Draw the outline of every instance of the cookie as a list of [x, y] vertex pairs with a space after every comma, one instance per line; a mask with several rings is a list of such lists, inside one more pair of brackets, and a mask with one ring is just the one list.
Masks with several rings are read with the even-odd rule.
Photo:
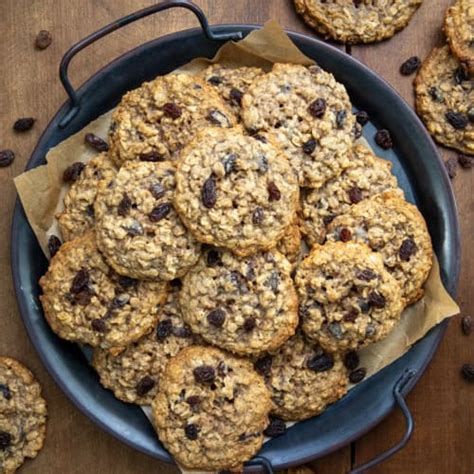
[[215, 471], [230, 469], [240, 472], [244, 462], [252, 457], [260, 448], [263, 442], [263, 431], [268, 423], [268, 415], [271, 405], [270, 394], [262, 378], [254, 371], [250, 362], [230, 355], [215, 348], [198, 346], [192, 346], [182, 350], [177, 356], [171, 359], [161, 380], [158, 393], [152, 404], [152, 411], [159, 438], [176, 460], [185, 468]]
[[301, 234], [299, 226], [297, 223], [294, 223], [289, 226], [281, 240], [277, 243], [276, 250], [285, 256], [290, 263], [293, 269], [295, 268], [297, 264], [301, 257]]
[[201, 335], [203, 339], [209, 343], [239, 354], [252, 354], [277, 348], [287, 340], [294, 333], [298, 322], [296, 293], [290, 276], [291, 266], [284, 256], [276, 252], [259, 253], [250, 257], [238, 257], [230, 252], [208, 249], [198, 263], [183, 279], [183, 286], [180, 296], [180, 304], [184, 319], [189, 325], [194, 333]]
[[178, 303], [178, 297], [180, 281], [176, 279], [168, 292], [166, 302], [158, 310], [158, 324], [152, 332], [138, 341], [128, 346], [126, 350], [116, 356], [111, 355], [108, 351], [97, 349], [94, 352], [92, 363], [99, 375], [101, 384], [112, 391], [117, 398], [125, 402], [143, 405], [150, 405], [157, 392], [161, 377], [168, 361], [182, 349], [196, 342], [197, 338], [192, 333], [190, 329], [183, 321]]
[[154, 161], [152, 162], [174, 159], [181, 148], [191, 141], [196, 131], [206, 126], [219, 128], [232, 127], [235, 123], [235, 117], [214, 88], [198, 77], [182, 73], [159, 77], [126, 94], [113, 114], [109, 133], [110, 155], [118, 166], [129, 160]]
[[[391, 174], [391, 163], [376, 157], [371, 150], [362, 145], [354, 145], [351, 167], [346, 169], [342, 174], [326, 182], [321, 188], [304, 190], [301, 194], [301, 229], [310, 245], [324, 242], [326, 234], [326, 227], [336, 216], [346, 213], [350, 206], [370, 197], [385, 191], [398, 189], [396, 177]], [[398, 190], [402, 196], [402, 190]]]
[[474, 79], [470, 79], [459, 62], [452, 54], [448, 46], [444, 46], [433, 50], [421, 65], [415, 80], [416, 110], [424, 122], [429, 132], [439, 143], [467, 154], [474, 154]]
[[444, 31], [449, 45], [453, 53], [465, 66], [471, 75], [474, 75], [474, 5], [472, 0], [457, 0], [453, 5], [446, 10], [444, 21]]
[[359, 129], [351, 110], [351, 104], [344, 86], [336, 81], [332, 74], [324, 71], [318, 66], [307, 67], [289, 64], [275, 64], [271, 72], [257, 78], [249, 88], [242, 100], [242, 119], [247, 129], [253, 132], [264, 130], [273, 132], [287, 154], [291, 165], [298, 176], [300, 186], [311, 187], [319, 187], [326, 181], [336, 176], [350, 165], [350, 149], [355, 138], [355, 134]]
[[77, 180], [73, 182], [67, 191], [64, 200], [64, 210], [56, 216], [63, 240], [68, 241], [83, 234], [87, 231], [93, 228], [95, 222], [94, 215], [94, 203], [97, 192], [97, 188], [102, 180], [110, 181], [116, 173], [116, 168], [105, 152], [101, 154], [91, 159], [85, 166]]
[[295, 282], [299, 298], [299, 313], [301, 320], [301, 327], [308, 338], [320, 344], [322, 348], [328, 351], [340, 351], [360, 348], [384, 338], [398, 322], [404, 306], [400, 286], [392, 275], [385, 269], [381, 255], [371, 250], [367, 245], [358, 243], [328, 242], [324, 246], [315, 245], [308, 256], [302, 262], [296, 272]]
[[196, 263], [200, 254], [200, 245], [186, 229], [174, 208], [173, 204], [176, 182], [176, 169], [171, 162], [159, 163], [132, 161], [125, 163], [111, 182], [99, 190], [95, 204], [95, 210], [98, 245], [110, 265], [120, 274], [140, 279], [156, 279], [171, 280], [182, 276]]
[[9, 357], [0, 357], [0, 472], [7, 474], [12, 474], [22, 465], [26, 458], [34, 458], [42, 448], [46, 434], [47, 409], [46, 403], [41, 394], [41, 388], [31, 372], [19, 362]]
[[257, 359], [254, 364], [255, 369], [263, 376], [271, 392], [274, 405], [273, 414], [287, 421], [294, 421], [306, 419], [321, 414], [328, 405], [338, 400], [347, 393], [348, 375], [339, 354], [324, 351], [319, 345], [308, 341], [299, 331], [273, 354], [266, 354]]
[[433, 254], [431, 241], [424, 218], [415, 206], [405, 201], [398, 196], [388, 192], [352, 206], [346, 214], [340, 216], [333, 221], [328, 228], [328, 240], [349, 240], [366, 244], [373, 250], [381, 254], [387, 269], [396, 279], [402, 290], [402, 295], [407, 304], [414, 303], [423, 296], [423, 285], [427, 278], [431, 269]]
[[204, 80], [215, 88], [221, 96], [232, 109], [238, 117], [240, 113], [241, 103], [243, 95], [247, 90], [250, 84], [258, 77], [264, 74], [263, 70], [257, 67], [244, 67], [232, 68], [224, 66], [220, 64], [213, 64], [208, 67], [201, 73]]
[[270, 136], [245, 136], [240, 128], [230, 129], [208, 129], [200, 132], [195, 139], [182, 151], [176, 176], [175, 206], [184, 223], [199, 241], [221, 247], [229, 248], [238, 255], [249, 255], [275, 246], [295, 218], [299, 197], [298, 184], [285, 156], [278, 147], [273, 144]]
[[51, 261], [47, 273], [39, 280], [43, 293], [40, 297], [46, 318], [53, 331], [64, 339], [110, 350], [115, 353], [125, 346], [137, 340], [152, 330], [157, 321], [157, 306], [166, 296], [164, 283], [160, 282], [137, 281], [117, 274], [111, 269], [98, 249], [94, 233], [90, 232], [63, 244]]
[[421, 4], [423, 0], [395, 0], [374, 2], [370, 0], [294, 0], [297, 13], [301, 15], [305, 22], [323, 36], [342, 42], [352, 44], [377, 42], [391, 37], [397, 32], [407, 26], [411, 18]]

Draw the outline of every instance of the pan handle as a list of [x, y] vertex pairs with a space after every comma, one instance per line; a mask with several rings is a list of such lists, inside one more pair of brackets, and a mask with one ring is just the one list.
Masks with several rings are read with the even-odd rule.
[[274, 472], [273, 467], [271, 463], [266, 457], [262, 456], [255, 456], [252, 460], [246, 463], [245, 466], [250, 467], [255, 467], [259, 466], [260, 467], [262, 472], [266, 474], [274, 474]]
[[66, 52], [61, 61], [59, 75], [63, 85], [69, 98], [70, 107], [68, 111], [58, 124], [60, 128], [66, 127], [78, 112], [80, 108], [80, 100], [78, 95], [71, 83], [68, 76], [68, 67], [70, 62], [75, 55], [82, 50], [99, 39], [120, 28], [135, 21], [155, 13], [177, 7], [184, 8], [193, 12], [197, 18], [206, 37], [211, 40], [220, 41], [235, 40], [243, 38], [241, 32], [229, 33], [217, 33], [212, 30], [203, 11], [194, 3], [189, 0], [167, 0], [130, 14], [120, 19], [115, 21], [86, 37], [74, 45]]
[[401, 376], [394, 386], [393, 393], [395, 400], [403, 414], [405, 418], [406, 424], [405, 432], [401, 440], [397, 444], [385, 451], [379, 454], [371, 460], [363, 464], [352, 469], [348, 474], [361, 474], [365, 472], [369, 469], [383, 462], [400, 450], [407, 444], [412, 434], [414, 426], [413, 418], [409, 408], [405, 400], [404, 395], [407, 391], [410, 380], [415, 376], [416, 371], [412, 369], [407, 369]]

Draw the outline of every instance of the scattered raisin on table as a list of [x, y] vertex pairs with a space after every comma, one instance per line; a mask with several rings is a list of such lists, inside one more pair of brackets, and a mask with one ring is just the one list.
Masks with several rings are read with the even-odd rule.
[[389, 149], [393, 147], [393, 142], [389, 131], [385, 129], [381, 129], [376, 132], [376, 133], [374, 138], [377, 145], [384, 149]]
[[462, 331], [464, 335], [468, 336], [472, 333], [474, 325], [473, 319], [468, 315], [466, 315], [462, 317], [461, 321], [461, 325]]
[[362, 110], [356, 112], [355, 116], [358, 123], [363, 126], [367, 124], [369, 120], [369, 118], [368, 113]]
[[421, 62], [420, 58], [416, 56], [413, 56], [409, 58], [400, 66], [400, 73], [403, 75], [407, 76], [412, 74], [418, 70], [421, 64]]
[[48, 248], [50, 255], [51, 258], [55, 255], [61, 246], [61, 242], [59, 238], [55, 235], [51, 235], [48, 240]]
[[457, 173], [457, 167], [458, 163], [456, 157], [452, 157], [450, 158], [444, 162], [448, 175], [450, 179], [454, 179], [456, 177]]
[[461, 371], [463, 378], [467, 381], [473, 383], [474, 381], [474, 364], [467, 363], [462, 366]]
[[349, 379], [351, 383], [356, 384], [360, 382], [365, 378], [367, 373], [367, 369], [365, 368], [358, 368], [360, 369], [353, 370], [349, 375]]
[[84, 139], [86, 144], [90, 146], [92, 148], [99, 152], [104, 152], [108, 151], [109, 147], [106, 141], [96, 135], [92, 133], [87, 133]]
[[266, 429], [264, 431], [264, 435], [272, 438], [280, 436], [286, 433], [287, 428], [285, 423], [282, 419], [275, 417], [270, 417], [270, 422]]
[[81, 162], [75, 162], [65, 169], [63, 173], [63, 181], [66, 183], [72, 183], [76, 181], [79, 177], [83, 171], [85, 167], [85, 164]]
[[470, 169], [473, 167], [474, 163], [474, 158], [464, 154], [460, 154], [458, 157], [458, 161], [460, 166], [464, 169]]
[[35, 47], [40, 50], [43, 50], [47, 48], [51, 45], [52, 41], [52, 36], [50, 32], [46, 30], [40, 30], [37, 35], [35, 41]]
[[32, 117], [24, 117], [16, 120], [13, 126], [13, 129], [17, 132], [25, 132], [31, 129], [35, 123], [36, 119]]
[[5, 150], [0, 150], [0, 167], [6, 167], [10, 165], [11, 165], [15, 158], [15, 156], [14, 152], [10, 149], [3, 149]]

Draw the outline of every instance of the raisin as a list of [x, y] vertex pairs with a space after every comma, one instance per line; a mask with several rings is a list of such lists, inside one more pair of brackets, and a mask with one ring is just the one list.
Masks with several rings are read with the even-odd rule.
[[219, 328], [223, 326], [225, 319], [226, 316], [224, 310], [217, 308], [208, 313], [207, 317], [208, 323], [217, 328]]
[[315, 372], [324, 372], [330, 370], [334, 365], [334, 359], [332, 354], [326, 352], [322, 352], [313, 356], [307, 361], [307, 367], [311, 370]]
[[349, 199], [351, 203], [352, 204], [356, 204], [362, 200], [362, 190], [357, 186], [353, 186], [353, 187], [349, 189], [348, 194]]
[[401, 260], [404, 261], [409, 261], [410, 257], [416, 253], [417, 249], [417, 247], [415, 243], [411, 238], [406, 238], [402, 243], [399, 250], [399, 255]]
[[92, 298], [92, 294], [90, 290], [86, 288], [86, 290], [80, 292], [74, 295], [73, 302], [81, 306], [86, 306], [90, 303]]
[[242, 99], [243, 95], [242, 91], [236, 88], [231, 88], [229, 95], [230, 101], [232, 105], [236, 106], [240, 106], [241, 104]]
[[208, 80], [209, 83], [216, 86], [221, 84], [223, 82], [221, 78], [218, 76], [211, 76]]
[[211, 109], [206, 117], [206, 119], [211, 123], [220, 127], [226, 127], [230, 126], [230, 124], [229, 120], [226, 115], [223, 114], [223, 113], [216, 109]]
[[286, 426], [285, 422], [281, 419], [276, 417], [270, 417], [270, 422], [266, 429], [264, 430], [264, 434], [268, 437], [274, 438], [285, 434], [287, 429]]
[[262, 223], [264, 218], [264, 212], [262, 208], [260, 207], [258, 207], [253, 211], [252, 216], [252, 223], [258, 225]]
[[117, 209], [117, 214], [122, 217], [126, 217], [129, 213], [129, 212], [132, 207], [132, 202], [128, 195], [124, 192], [122, 199], [119, 203]]
[[279, 189], [276, 184], [272, 181], [269, 181], [267, 185], [267, 189], [269, 196], [269, 198], [268, 198], [270, 202], [275, 201], [277, 201], [281, 199], [281, 193]]
[[249, 261], [247, 266], [246, 277], [248, 280], [253, 281], [255, 278], [256, 277], [255, 272], [254, 265], [253, 261]]
[[253, 317], [247, 317], [244, 322], [243, 327], [246, 332], [251, 332], [256, 326], [256, 319]]
[[50, 255], [51, 258], [55, 255], [61, 246], [61, 242], [59, 238], [55, 235], [51, 235], [48, 240], [48, 248]]
[[361, 4], [363, 0], [353, 0], [353, 4], [356, 8], [360, 8], [359, 7]]
[[312, 139], [310, 139], [304, 143], [303, 146], [303, 152], [308, 155], [311, 155], [315, 149], [317, 144], [316, 140]]
[[192, 333], [189, 327], [185, 326], [181, 327], [173, 327], [173, 334], [175, 337], [184, 338], [188, 338], [192, 337]]
[[473, 167], [474, 163], [474, 158], [464, 154], [460, 154], [458, 157], [458, 161], [461, 167], [465, 169], [470, 169]]
[[215, 369], [211, 366], [206, 365], [202, 365], [197, 367], [193, 370], [193, 374], [196, 382], [200, 383], [211, 384], [215, 381], [216, 374], [215, 373]]
[[155, 199], [159, 199], [165, 195], [165, 191], [163, 187], [160, 183], [153, 183], [148, 189], [149, 191]]
[[89, 272], [85, 269], [80, 269], [74, 277], [69, 291], [73, 294], [77, 294], [89, 288], [90, 281], [90, 277]]
[[362, 270], [358, 270], [355, 275], [357, 279], [364, 281], [370, 281], [376, 278], [377, 274], [373, 271], [370, 269], [366, 269]]
[[66, 183], [71, 183], [77, 181], [77, 180], [83, 171], [85, 167], [85, 164], [81, 162], [75, 162], [65, 169], [63, 173], [63, 181]]
[[178, 118], [182, 115], [182, 111], [180, 107], [177, 105], [173, 103], [165, 103], [162, 108], [164, 113], [169, 117], [173, 119], [173, 120]]
[[454, 75], [454, 79], [455, 83], [459, 85], [460, 84], [465, 81], [469, 80], [469, 75], [464, 67], [460, 66], [455, 70]]
[[156, 331], [156, 338], [158, 341], [162, 341], [171, 335], [173, 328], [173, 327], [171, 319], [164, 319], [158, 323]]
[[15, 158], [15, 156], [14, 152], [10, 149], [3, 149], [5, 150], [0, 150], [0, 168], [2, 167], [6, 167], [12, 164]]
[[326, 226], [330, 224], [335, 218], [336, 216], [331, 214], [323, 217], [323, 222]]
[[343, 335], [342, 331], [341, 326], [338, 322], [333, 322], [328, 325], [328, 331], [334, 338], [338, 339], [342, 339]]
[[351, 383], [356, 384], [360, 382], [365, 378], [367, 373], [367, 369], [365, 368], [360, 368], [353, 370], [349, 375], [349, 379]]
[[342, 129], [344, 126], [345, 121], [347, 113], [345, 110], [341, 110], [336, 112], [336, 124], [339, 129]]
[[87, 133], [85, 136], [85, 143], [89, 145], [92, 148], [99, 152], [104, 152], [108, 151], [109, 147], [106, 141], [92, 133]]
[[355, 139], [356, 139], [360, 138], [363, 134], [362, 130], [362, 126], [358, 123], [356, 122], [353, 127], [353, 132]]
[[213, 208], [216, 202], [217, 197], [216, 192], [216, 182], [215, 178], [213, 174], [204, 182], [201, 193], [201, 197], [203, 205], [207, 208]]
[[365, 299], [360, 299], [358, 302], [358, 304], [362, 313], [368, 313], [370, 309], [370, 306], [367, 300]]
[[458, 163], [456, 157], [452, 157], [450, 158], [444, 162], [445, 167], [448, 175], [451, 180], [455, 178], [457, 174], [457, 167]]
[[8, 386], [9, 385], [1, 384], [0, 385], [0, 392], [6, 400], [11, 400], [12, 397], [10, 389]]
[[445, 117], [447, 121], [454, 129], [459, 130], [465, 129], [467, 126], [469, 121], [467, 115], [449, 110], [450, 111], [446, 112]]
[[207, 256], [207, 265], [211, 267], [214, 267], [220, 264], [221, 264], [221, 260], [220, 255], [218, 251], [214, 249], [212, 249], [208, 251]]
[[469, 336], [472, 332], [474, 324], [472, 318], [467, 315], [462, 317], [461, 322], [462, 331], [464, 335]]
[[374, 138], [377, 145], [384, 149], [388, 149], [392, 148], [393, 144], [393, 142], [389, 131], [385, 129], [381, 129], [376, 132], [376, 133]]
[[412, 74], [418, 70], [421, 64], [421, 62], [420, 58], [416, 56], [413, 56], [409, 58], [400, 66], [400, 73], [405, 76], [411, 75]]
[[114, 297], [109, 307], [111, 310], [118, 309], [123, 307], [130, 301], [130, 297], [128, 294], [124, 294], [122, 293]]
[[267, 142], [267, 140], [263, 135], [259, 134], [255, 134], [254, 133], [253, 138], [261, 142], [266, 144]]
[[106, 324], [104, 320], [102, 319], [95, 319], [91, 321], [91, 326], [94, 331], [100, 332], [102, 333], [106, 331]]
[[135, 286], [138, 282], [139, 281], [135, 279], [127, 276], [119, 276], [118, 278], [118, 282], [121, 287], [124, 288], [129, 288]]
[[165, 161], [165, 156], [161, 154], [156, 151], [150, 151], [152, 152], [142, 153], [138, 156], [140, 161], [149, 162], [160, 162]]
[[150, 377], [147, 375], [142, 378], [139, 381], [136, 386], [136, 391], [138, 396], [142, 397], [152, 390], [155, 385], [155, 381]]
[[273, 359], [271, 355], [268, 354], [261, 357], [255, 361], [254, 366], [256, 372], [263, 376], [269, 376], [271, 372], [272, 364]]
[[374, 291], [373, 291], [369, 293], [368, 298], [368, 302], [371, 307], [377, 308], [381, 309], [384, 308], [386, 303], [385, 298], [381, 293]]
[[265, 155], [261, 155], [258, 160], [258, 169], [261, 173], [265, 173], [267, 172], [269, 167], [268, 164], [268, 160], [266, 156]]
[[138, 221], [133, 221], [131, 225], [128, 227], [124, 227], [124, 228], [129, 236], [133, 237], [141, 235], [143, 235], [144, 231], [142, 226], [141, 225]]
[[187, 424], [184, 429], [186, 437], [190, 440], [195, 440], [198, 438], [198, 434], [199, 430], [196, 424]]
[[308, 110], [311, 115], [316, 118], [320, 118], [324, 115], [326, 108], [326, 102], [324, 99], [320, 98], [314, 101], [309, 105]]
[[155, 207], [148, 216], [149, 220], [154, 223], [156, 223], [162, 220], [163, 219], [170, 213], [171, 209], [171, 204], [169, 203], [162, 203]]
[[348, 228], [344, 227], [339, 230], [339, 240], [342, 242], [347, 242], [352, 239], [352, 234], [350, 230]]
[[12, 439], [10, 433], [4, 431], [0, 431], [0, 450], [5, 450], [10, 447]]
[[25, 118], [20, 118], [16, 120], [13, 126], [13, 129], [17, 132], [24, 132], [30, 130], [33, 126], [36, 120], [35, 118], [31, 117], [23, 117]]
[[226, 176], [230, 174], [232, 172], [236, 170], [236, 166], [237, 156], [235, 153], [231, 153], [225, 158], [223, 162], [225, 173]]
[[94, 208], [92, 204], [88, 204], [85, 210], [86, 215], [91, 218], [94, 218], [95, 214], [95, 212]]
[[179, 290], [181, 289], [183, 285], [181, 279], [179, 278], [175, 278], [169, 282], [171, 287], [172, 287]]
[[463, 365], [461, 369], [462, 375], [466, 381], [470, 382], [474, 382], [474, 364], [471, 364], [467, 363]]
[[354, 308], [351, 309], [351, 310], [347, 312], [344, 316], [344, 321], [347, 322], [355, 322], [359, 314], [359, 312]]
[[435, 87], [431, 87], [428, 91], [429, 94], [432, 100], [433, 100], [436, 102], [442, 102], [444, 99], [444, 97], [442, 93], [439, 89]]
[[51, 45], [52, 41], [52, 36], [50, 32], [46, 30], [40, 30], [37, 35], [35, 41], [35, 47], [40, 50], [43, 50], [47, 48]]
[[369, 118], [368, 113], [362, 110], [355, 113], [356, 120], [357, 122], [358, 123], [363, 126], [367, 124], [369, 120]]
[[190, 406], [193, 409], [198, 405], [200, 404], [201, 400], [199, 396], [193, 395], [195, 396], [188, 396], [190, 397], [186, 398], [186, 401]]
[[344, 359], [344, 364], [346, 368], [352, 371], [358, 367], [360, 360], [359, 362], [359, 357], [356, 351], [350, 351], [345, 354]]

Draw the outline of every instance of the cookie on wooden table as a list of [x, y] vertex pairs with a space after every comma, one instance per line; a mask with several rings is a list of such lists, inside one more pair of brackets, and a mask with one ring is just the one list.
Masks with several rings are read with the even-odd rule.
[[24, 462], [26, 458], [34, 458], [42, 448], [46, 434], [47, 407], [44, 399], [41, 394], [41, 388], [31, 372], [18, 361], [8, 357], [0, 357], [0, 472], [7, 474], [13, 474]]
[[258, 254], [248, 257], [238, 257], [228, 251], [209, 249], [203, 255], [200, 261], [183, 279], [183, 287], [180, 294], [180, 304], [184, 319], [195, 333], [209, 343], [239, 354], [253, 354], [268, 350], [276, 349], [294, 334], [298, 321], [296, 292], [290, 275], [291, 266], [284, 256], [274, 251]]
[[89, 232], [62, 245], [51, 261], [47, 273], [39, 280], [43, 293], [40, 297], [46, 318], [53, 331], [64, 339], [102, 348], [116, 353], [152, 330], [157, 322], [157, 306], [166, 296], [164, 282], [140, 281], [118, 275], [110, 267], [97, 247], [94, 232]]
[[99, 190], [95, 203], [96, 226], [98, 245], [109, 263], [118, 273], [135, 278], [171, 280], [183, 276], [198, 260], [200, 253], [200, 245], [188, 231], [175, 210], [173, 203], [176, 183], [176, 170], [172, 162], [157, 163], [136, 161], [129, 161], [122, 166], [113, 180]]
[[467, 154], [474, 154], [474, 78], [470, 78], [458, 60], [451, 52], [448, 45], [433, 50], [421, 65], [415, 80], [416, 110], [424, 122], [431, 135], [441, 144], [458, 150]]
[[350, 150], [356, 134], [359, 130], [351, 110], [351, 104], [344, 86], [336, 81], [333, 75], [316, 66], [307, 67], [299, 65], [285, 64], [275, 64], [271, 72], [257, 78], [248, 89], [242, 100], [242, 121], [250, 132], [270, 131], [274, 134], [288, 156], [290, 163], [298, 177], [300, 186], [319, 187], [326, 181], [338, 175], [350, 165]]
[[320, 344], [323, 349], [330, 351], [341, 351], [357, 349], [382, 339], [392, 330], [399, 320], [404, 304], [399, 284], [385, 268], [381, 255], [372, 251], [366, 244], [335, 242], [329, 242], [324, 245], [315, 245], [297, 269], [295, 282], [299, 298], [299, 312], [302, 330], [308, 338]]
[[113, 178], [117, 171], [115, 166], [106, 153], [102, 153], [85, 164], [80, 163], [75, 163], [65, 171], [65, 179], [72, 175], [71, 171], [75, 169], [82, 169], [79, 176], [73, 181], [64, 198], [64, 210], [56, 216], [58, 220], [59, 227], [64, 241], [71, 240], [83, 234], [87, 231], [93, 228], [95, 222], [94, 213], [94, 203], [99, 185], [102, 180], [109, 181]]
[[382, 256], [386, 268], [396, 279], [402, 290], [402, 296], [407, 305], [413, 303], [423, 296], [423, 285], [427, 279], [432, 266], [433, 253], [431, 241], [424, 218], [414, 205], [407, 202], [395, 194], [387, 192], [370, 199], [365, 200], [351, 207], [347, 213], [336, 218], [328, 228], [328, 241], [354, 241], [366, 244], [374, 251]]
[[255, 369], [263, 376], [271, 392], [274, 405], [272, 413], [285, 420], [293, 421], [306, 419], [317, 415], [324, 411], [328, 405], [338, 400], [347, 393], [348, 375], [339, 354], [325, 351], [316, 343], [310, 342], [299, 331], [275, 352], [266, 354], [257, 359], [254, 364]]
[[467, 69], [471, 75], [474, 75], [474, 3], [470, 0], [457, 0], [454, 4], [446, 10], [444, 24], [444, 31], [452, 52]]
[[271, 140], [269, 136], [249, 136], [244, 134], [240, 128], [220, 130], [214, 128], [201, 131], [191, 143], [182, 151], [176, 175], [176, 191], [174, 201], [177, 210], [183, 221], [198, 240], [205, 243], [228, 248], [238, 255], [247, 255], [273, 247], [283, 236], [287, 228], [295, 218], [299, 197], [299, 189], [297, 181], [284, 154]]
[[319, 33], [325, 36], [341, 42], [353, 44], [377, 42], [391, 37], [398, 31], [407, 26], [412, 16], [421, 4], [423, 0], [381, 0], [377, 1], [369, 0], [294, 0], [297, 13], [301, 15], [304, 21]]
[[[326, 226], [337, 216], [346, 212], [352, 205], [370, 197], [388, 190], [397, 190], [397, 178], [391, 174], [392, 164], [375, 156], [373, 152], [364, 145], [355, 145], [352, 151], [353, 155], [351, 162], [351, 167], [346, 169], [342, 174], [324, 183], [320, 188], [303, 190], [301, 194], [301, 229], [310, 245], [324, 242], [326, 235]], [[401, 197], [404, 193], [399, 190]]]
[[270, 394], [261, 376], [256, 373], [249, 361], [236, 357], [215, 348], [198, 346], [192, 346], [182, 350], [178, 355], [171, 359], [162, 378], [157, 396], [153, 402], [152, 411], [159, 438], [174, 457], [176, 461], [186, 468], [213, 471], [228, 469], [240, 472], [244, 462], [253, 457], [263, 444], [263, 432], [268, 423], [268, 416], [271, 406]]
[[151, 161], [156, 162], [175, 158], [180, 149], [190, 141], [198, 130], [206, 126], [220, 128], [232, 127], [235, 123], [234, 114], [221, 98], [216, 90], [199, 77], [181, 73], [158, 77], [154, 80], [143, 84], [138, 88], [127, 93], [123, 98], [113, 114], [109, 135], [110, 153], [112, 158], [118, 166], [129, 160]]

